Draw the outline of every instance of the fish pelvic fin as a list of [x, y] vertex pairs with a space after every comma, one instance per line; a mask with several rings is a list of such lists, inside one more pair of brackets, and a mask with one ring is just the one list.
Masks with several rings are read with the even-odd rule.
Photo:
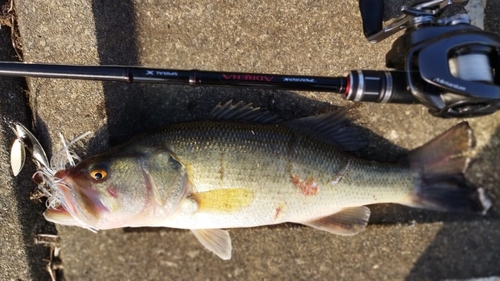
[[470, 211], [479, 212], [485, 214], [492, 204], [490, 199], [484, 189], [477, 187], [465, 178], [464, 173], [468, 167], [471, 159], [465, 153], [475, 145], [474, 133], [467, 122], [463, 122], [458, 124], [423, 146], [416, 149], [409, 154], [409, 160], [411, 167], [417, 174], [418, 179], [414, 195], [409, 206], [444, 211]]
[[306, 222], [299, 222], [301, 224], [325, 231], [335, 234], [339, 235], [348, 236], [354, 235], [364, 230], [368, 222], [370, 215], [370, 211], [368, 207], [364, 206], [354, 207], [345, 208], [338, 212], [329, 216], [324, 217], [310, 221]]
[[206, 248], [224, 260], [230, 260], [231, 256], [232, 248], [230, 235], [227, 231], [219, 229], [193, 229], [191, 230], [200, 243]]

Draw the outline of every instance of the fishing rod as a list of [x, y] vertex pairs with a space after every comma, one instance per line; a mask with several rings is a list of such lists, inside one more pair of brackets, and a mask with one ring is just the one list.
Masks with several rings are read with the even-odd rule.
[[445, 118], [482, 116], [496, 112], [500, 107], [500, 36], [471, 25], [468, 15], [457, 15], [446, 18], [440, 18], [446, 7], [464, 0], [433, 0], [401, 8], [402, 15], [386, 26], [382, 27], [384, 4], [383, 0], [360, 0], [359, 5], [363, 22], [364, 34], [370, 43], [377, 43], [404, 29], [405, 33], [394, 41], [391, 49], [386, 55], [386, 66], [394, 70], [352, 70], [346, 77], [332, 77], [211, 71], [168, 69], [141, 67], [115, 66], [90, 66], [0, 62], [0, 76], [11, 76], [57, 78], [114, 81], [121, 81], [129, 83], [151, 83], [182, 84], [196, 86], [222, 86], [290, 90], [329, 92], [342, 94], [345, 99], [362, 102], [413, 104], [419, 103], [427, 107], [432, 115]]

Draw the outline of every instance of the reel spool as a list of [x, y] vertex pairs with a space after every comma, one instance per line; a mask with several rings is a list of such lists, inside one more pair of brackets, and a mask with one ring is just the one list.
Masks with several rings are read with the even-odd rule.
[[489, 58], [487, 53], [481, 52], [470, 52], [472, 53], [459, 54], [455, 57], [450, 58], [448, 62], [451, 74], [456, 77], [464, 80], [471, 81], [481, 82], [493, 84], [494, 83], [493, 72], [490, 63]]

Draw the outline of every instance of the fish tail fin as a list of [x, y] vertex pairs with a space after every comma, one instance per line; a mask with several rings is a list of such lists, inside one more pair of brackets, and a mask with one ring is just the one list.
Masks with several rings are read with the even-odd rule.
[[484, 189], [475, 186], [465, 178], [464, 174], [471, 159], [465, 153], [476, 144], [472, 130], [467, 122], [462, 122], [431, 141], [423, 146], [412, 151], [409, 156], [409, 161], [413, 171], [418, 174], [418, 180], [414, 195], [410, 204], [411, 206], [444, 211], [471, 211], [485, 213], [491, 206], [491, 201]]

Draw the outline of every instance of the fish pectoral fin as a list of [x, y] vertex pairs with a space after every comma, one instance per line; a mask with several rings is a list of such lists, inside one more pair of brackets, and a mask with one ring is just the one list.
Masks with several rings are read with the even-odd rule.
[[354, 235], [360, 232], [364, 229], [368, 222], [370, 216], [370, 212], [369, 208], [364, 206], [358, 207], [352, 207], [343, 209], [335, 214], [310, 221], [306, 222], [300, 222], [300, 223], [317, 229], [327, 231], [339, 235], [347, 236]]
[[231, 258], [231, 254], [232, 248], [230, 235], [227, 231], [219, 229], [193, 229], [191, 230], [200, 243], [204, 246], [209, 250], [214, 253], [222, 259], [224, 260], [228, 260]]

